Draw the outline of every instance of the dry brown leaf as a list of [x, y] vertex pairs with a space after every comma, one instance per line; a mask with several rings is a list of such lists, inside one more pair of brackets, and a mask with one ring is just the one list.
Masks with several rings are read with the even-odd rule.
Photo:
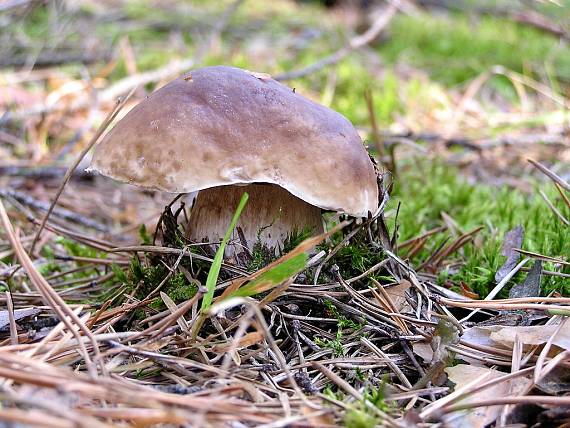
[[[446, 426], [454, 428], [481, 428], [495, 421], [500, 414], [501, 406], [491, 406], [478, 408], [465, 412], [456, 412], [446, 415]], [[445, 369], [450, 381], [456, 384], [456, 389], [463, 387], [487, 374], [484, 381], [489, 381], [504, 375], [504, 373], [489, 368], [463, 364], [459, 364]], [[530, 383], [530, 379], [521, 377], [505, 381], [475, 393], [467, 395], [469, 396], [459, 402], [463, 404], [480, 401], [492, 397], [498, 398], [522, 393]]]
[[427, 363], [431, 362], [433, 358], [433, 349], [432, 349], [430, 344], [426, 342], [417, 342], [412, 344], [413, 352], [420, 357]]
[[[42, 312], [40, 308], [33, 308], [18, 309], [13, 311], [13, 315], [15, 322], [25, 318], [35, 316]], [[9, 324], [9, 314], [7, 310], [2, 310], [0, 313], [0, 329], [5, 329]]]
[[[309, 426], [314, 427], [329, 427], [335, 425], [334, 420], [332, 413], [324, 413], [322, 410], [316, 411], [312, 408], [306, 405], [302, 405], [301, 410], [302, 414], [306, 417], [306, 420]], [[301, 424], [300, 426], [306, 426]]]
[[411, 306], [407, 303], [406, 294], [407, 290], [411, 287], [411, 283], [403, 278], [398, 285], [393, 286], [385, 288], [386, 293], [390, 296], [391, 300], [396, 308], [400, 312], [407, 312], [411, 311]]
[[[525, 347], [545, 344], [555, 332], [559, 325], [542, 325], [540, 326], [496, 326], [474, 327], [466, 329], [462, 337], [462, 341], [478, 345], [491, 346], [491, 347], [499, 345], [507, 349], [512, 349], [516, 334], [521, 342]], [[553, 341], [553, 345], [566, 350], [570, 350], [570, 328], [562, 328]]]
[[271, 79], [271, 75], [267, 73], [257, 72], [249, 71], [249, 72], [252, 76], [264, 81], [269, 80]]
[[478, 294], [474, 292], [473, 291], [469, 286], [468, 284], [461, 280], [460, 285], [462, 294], [466, 297], [476, 300], [480, 298]]
[[507, 257], [507, 258], [501, 268], [496, 272], [495, 279], [497, 283], [501, 282], [514, 268], [518, 263], [520, 259], [520, 253], [513, 250], [516, 248], [521, 248], [523, 243], [524, 235], [524, 229], [520, 224], [513, 229], [507, 232], [505, 235], [501, 251], [501, 255]]
[[[490, 338], [494, 341], [502, 344], [511, 348], [516, 333], [519, 339], [524, 345], [540, 345], [546, 343], [555, 332], [559, 325], [549, 325], [547, 326], [529, 326], [507, 327], [491, 333]], [[556, 335], [553, 340], [553, 344], [565, 350], [570, 350], [570, 329], [566, 328], [562, 328]]]
[[220, 353], [226, 352], [233, 347], [235, 349], [244, 348], [259, 343], [263, 340], [265, 336], [262, 332], [257, 331], [255, 332], [251, 332], [246, 334], [238, 340], [237, 344], [234, 344], [233, 341], [226, 343], [215, 345], [212, 351]]
[[533, 266], [527, 275], [523, 283], [514, 285], [509, 292], [509, 298], [513, 298], [536, 297], [540, 296], [541, 292], [541, 281], [543, 269], [541, 260], [536, 260]]

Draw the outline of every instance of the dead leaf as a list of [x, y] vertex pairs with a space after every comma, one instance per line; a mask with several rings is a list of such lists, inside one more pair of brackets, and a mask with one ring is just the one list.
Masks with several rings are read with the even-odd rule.
[[272, 79], [271, 78], [271, 75], [266, 73], [249, 71], [250, 74], [254, 77], [258, 79], [263, 81]]
[[406, 294], [407, 290], [411, 287], [411, 283], [403, 278], [398, 285], [389, 287], [385, 287], [386, 294], [388, 294], [396, 309], [400, 312], [410, 312], [411, 308], [407, 301]]
[[[500, 346], [511, 350], [515, 339], [516, 334], [521, 342], [526, 347], [545, 344], [560, 326], [556, 325], [523, 326], [477, 326], [465, 330], [461, 341], [471, 344], [493, 347]], [[553, 339], [553, 345], [565, 350], [570, 350], [570, 328], [562, 328]]]
[[425, 362], [432, 363], [439, 361], [447, 360], [447, 348], [451, 345], [456, 344], [459, 340], [459, 333], [456, 327], [446, 320], [440, 320], [434, 331], [433, 337], [431, 338], [431, 342], [417, 342], [412, 344], [413, 352], [422, 358]]
[[564, 394], [570, 392], [570, 371], [565, 367], [558, 366], [544, 376], [540, 380], [536, 385], [538, 389], [547, 394], [553, 395], [557, 395]]
[[431, 362], [433, 358], [433, 350], [430, 344], [431, 343], [423, 342], [417, 342], [412, 344], [413, 352], [420, 357], [427, 363]]
[[536, 260], [533, 266], [522, 284], [518, 284], [512, 287], [509, 293], [509, 298], [536, 297], [540, 296], [542, 272], [542, 264], [541, 260]]
[[320, 426], [325, 427], [330, 426], [334, 426], [335, 422], [331, 412], [325, 413], [321, 410], [316, 411], [312, 408], [306, 405], [302, 405], [301, 410], [302, 414], [306, 417], [307, 424], [309, 425], [303, 424], [298, 425], [294, 424], [292, 426], [302, 427], [303, 426], [319, 427]]
[[505, 235], [502, 247], [501, 254], [507, 257], [507, 259], [498, 271], [496, 272], [495, 279], [497, 283], [503, 280], [512, 270], [517, 264], [520, 258], [520, 254], [514, 249], [522, 247], [524, 235], [524, 230], [523, 226], [519, 225], [505, 234]]
[[[167, 307], [170, 312], [172, 313], [176, 312], [178, 308], [175, 302], [165, 293], [161, 291], [160, 294], [161, 298]], [[182, 315], [176, 321], [179, 326], [186, 334], [190, 334], [190, 330], [188, 324]]]
[[[490, 406], [477, 408], [467, 411], [455, 412], [445, 416], [446, 426], [454, 428], [482, 428], [495, 421], [500, 414], [501, 406]], [[456, 384], [456, 389], [459, 389], [480, 378], [487, 375], [482, 382], [484, 382], [504, 376], [504, 373], [489, 368], [463, 364], [445, 368], [450, 381]], [[529, 378], [520, 377], [505, 381], [475, 393], [470, 394], [464, 399], [458, 402], [464, 404], [479, 401], [493, 397], [497, 398], [521, 394], [531, 382]]]
[[[541, 345], [547, 342], [554, 333], [558, 327], [558, 325], [550, 325], [546, 326], [525, 326], [509, 327], [503, 328], [490, 334], [490, 339], [509, 347], [514, 343], [514, 338], [515, 334], [519, 336], [519, 340], [525, 345]], [[570, 329], [566, 328], [562, 328], [554, 338], [552, 344], [560, 348], [566, 350], [570, 350]]]
[[265, 335], [261, 332], [257, 331], [255, 332], [251, 332], [246, 334], [238, 340], [236, 345], [233, 341], [226, 343], [215, 345], [212, 350], [217, 353], [223, 353], [229, 351], [232, 347], [236, 349], [245, 348], [260, 342], [264, 339]]
[[463, 295], [471, 299], [479, 299], [479, 295], [476, 293], [472, 291], [468, 284], [461, 280], [460, 284], [461, 290]]
[[[37, 308], [27, 308], [25, 309], [20, 309], [14, 310], [14, 319], [16, 322], [20, 320], [28, 317], [32, 317], [37, 315], [42, 311]], [[9, 314], [7, 310], [2, 310], [4, 311], [0, 311], [0, 331], [8, 328], [9, 324]]]
[[529, 325], [526, 321], [528, 314], [524, 314], [513, 311], [506, 311], [503, 313], [501, 313], [477, 324], [478, 327], [489, 326], [508, 326]]

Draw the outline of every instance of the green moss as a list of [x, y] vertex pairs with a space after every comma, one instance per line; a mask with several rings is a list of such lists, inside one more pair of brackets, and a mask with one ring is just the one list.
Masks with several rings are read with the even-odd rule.
[[325, 300], [326, 312], [329, 312], [325, 315], [335, 317], [338, 322], [337, 327], [337, 331], [334, 339], [325, 339], [317, 337], [315, 339], [315, 343], [320, 347], [332, 350], [334, 356], [339, 357], [345, 356], [346, 352], [342, 343], [344, 334], [346, 330], [358, 331], [362, 329], [363, 325], [355, 322], [349, 319], [340, 313], [337, 307], [329, 300]]
[[[488, 16], [474, 17], [460, 14], [439, 15], [421, 14], [417, 16], [400, 15], [395, 18], [389, 30], [389, 41], [382, 43], [379, 48], [382, 57], [392, 63], [403, 62], [427, 70], [432, 78], [449, 85], [459, 84], [475, 77], [495, 65], [500, 64], [511, 70], [536, 74], [544, 74], [546, 63], [550, 63], [553, 69], [557, 70], [558, 78], [570, 81], [570, 51], [566, 45], [559, 43], [558, 39], [528, 26], [520, 25], [506, 19]], [[505, 88], [511, 85], [504, 80], [496, 80], [496, 84]]]
[[[131, 261], [129, 269], [125, 272], [120, 269], [114, 268], [115, 278], [124, 283], [127, 288], [127, 295], [134, 292], [136, 298], [140, 300], [146, 299], [164, 280], [168, 276], [170, 271], [158, 260], [152, 260], [143, 265], [138, 257], [134, 256]], [[169, 277], [160, 290], [167, 294], [176, 304], [189, 300], [197, 294], [197, 287], [195, 283], [190, 283], [182, 272], [176, 272]], [[160, 310], [164, 309], [165, 305], [160, 297], [156, 297], [149, 305], [153, 309]]]
[[175, 303], [180, 303], [188, 300], [195, 296], [197, 289], [197, 285], [189, 283], [183, 273], [179, 272], [171, 276], [171, 277], [166, 284], [165, 291], [169, 296]]
[[334, 357], [342, 357], [346, 355], [346, 351], [343, 346], [342, 341], [342, 331], [339, 329], [336, 334], [334, 339], [325, 339], [317, 337], [314, 340], [317, 345], [322, 348], [326, 349], [330, 349], [332, 352]]
[[48, 276], [55, 273], [60, 272], [61, 272], [61, 268], [56, 262], [52, 261], [50, 261], [38, 267], [38, 270], [42, 276]]
[[384, 387], [384, 382], [380, 387], [372, 389], [367, 389], [364, 393], [364, 400], [352, 405], [346, 413], [343, 422], [347, 428], [371, 428], [382, 425], [380, 417], [370, 410], [368, 406], [372, 405], [382, 412], [387, 413], [391, 410], [393, 406], [387, 402]]
[[150, 234], [148, 232], [144, 223], [142, 224], [141, 224], [138, 230], [139, 237], [143, 245], [151, 245], [152, 243], [152, 238]]
[[38, 270], [42, 276], [48, 276], [54, 273], [61, 271], [61, 267], [55, 262], [55, 254], [52, 248], [48, 245], [44, 245], [41, 249], [40, 254], [48, 261], [40, 266], [39, 266]]
[[[500, 254], [503, 238], [506, 232], [520, 224], [525, 230], [523, 249], [547, 255], [563, 257], [570, 254], [570, 242], [567, 238], [567, 230], [560, 220], [550, 211], [536, 190], [530, 195], [509, 187], [496, 187], [480, 183], [472, 184], [460, 177], [458, 170], [438, 162], [432, 163], [426, 161], [403, 166], [395, 182], [394, 191], [387, 215], [393, 221], [397, 204], [401, 203], [398, 219], [400, 243], [433, 228], [444, 225], [441, 212], [448, 213], [463, 231], [470, 231], [479, 226], [485, 227], [478, 235], [474, 243], [463, 247], [463, 255], [455, 254], [451, 256], [462, 263], [458, 272], [440, 272], [440, 279], [450, 280], [456, 283], [464, 281], [481, 296], [485, 296], [495, 284], [494, 274], [504, 262], [506, 258]], [[429, 257], [450, 235], [446, 232], [431, 237], [426, 246], [412, 261], [416, 266]], [[545, 276], [542, 283], [544, 294], [555, 289], [570, 296], [570, 284], [566, 278]], [[549, 182], [537, 184], [566, 216], [570, 214]], [[545, 269], [554, 269], [551, 263], [545, 263]], [[566, 266], [561, 272], [570, 273], [570, 269]], [[520, 280], [520, 275], [513, 280]]]
[[55, 243], [63, 246], [63, 247], [70, 256], [80, 257], [95, 258], [104, 258], [104, 254], [91, 247], [81, 244], [77, 242], [60, 236], [55, 239]]
[[306, 227], [300, 230], [293, 230], [285, 239], [283, 244], [283, 248], [281, 252], [283, 254], [287, 254], [304, 241], [314, 235], [314, 230], [310, 227]]
[[334, 98], [331, 107], [343, 114], [354, 123], [370, 125], [369, 113], [364, 98], [365, 91], [371, 91], [373, 95], [373, 103], [375, 112], [380, 125], [384, 125], [392, 122], [396, 114], [403, 112], [403, 106], [400, 100], [399, 91], [403, 90], [406, 83], [397, 78], [393, 71], [388, 66], [381, 75], [376, 76], [371, 73], [370, 68], [366, 66], [357, 58], [351, 58], [340, 63], [337, 67], [337, 84]]
[[[278, 258], [273, 249], [268, 248], [265, 244], [261, 242], [260, 235], [265, 228], [263, 228], [258, 231], [258, 240], [254, 245], [251, 252], [251, 259], [246, 267], [248, 271], [254, 272], [266, 266]], [[280, 255], [285, 255], [291, 251], [306, 239], [314, 235], [313, 229], [308, 227], [300, 230], [294, 230], [285, 238], [282, 249], [278, 251]]]
[[335, 318], [337, 319], [338, 323], [338, 327], [339, 331], [347, 328], [352, 329], [356, 331], [362, 329], [363, 325], [355, 322], [347, 318], [339, 312], [337, 307], [335, 306], [333, 302], [329, 300], [325, 300], [324, 302], [328, 312]]
[[26, 19], [22, 28], [27, 35], [32, 38], [40, 38], [45, 37], [49, 30], [49, 24], [51, 13], [50, 8], [46, 6], [39, 7], [32, 7], [26, 17]]
[[[76, 257], [83, 257], [97, 259], [105, 259], [105, 254], [93, 248], [64, 237], [57, 237], [54, 241], [58, 251], [61, 255], [63, 249], [69, 256]], [[49, 276], [70, 269], [70, 266], [63, 266], [56, 258], [56, 251], [52, 248], [53, 244], [46, 244], [41, 249], [41, 254], [47, 261], [38, 266], [40, 273], [44, 276]], [[59, 281], [69, 281], [89, 278], [100, 273], [98, 267], [95, 267], [87, 269], [83, 269], [60, 276]]]
[[254, 272], [266, 266], [270, 263], [276, 258], [274, 252], [268, 248], [259, 240], [254, 244], [251, 254], [252, 255], [251, 259], [245, 268], [250, 272]]
[[378, 417], [370, 413], [367, 409], [363, 409], [359, 407], [360, 408], [350, 408], [346, 413], [344, 417], [343, 425], [348, 428], [373, 428], [379, 425]]
[[[348, 242], [344, 244], [328, 263], [331, 267], [334, 263], [337, 265], [344, 278], [356, 277], [380, 262], [385, 258], [383, 251], [370, 242], [365, 229], [360, 229]], [[332, 237], [330, 244], [325, 247], [321, 246], [318, 248], [325, 249], [335, 248], [342, 240], [344, 236], [348, 231], [342, 233], [338, 233]], [[370, 277], [380, 281], [381, 278], [381, 272], [374, 272]]]

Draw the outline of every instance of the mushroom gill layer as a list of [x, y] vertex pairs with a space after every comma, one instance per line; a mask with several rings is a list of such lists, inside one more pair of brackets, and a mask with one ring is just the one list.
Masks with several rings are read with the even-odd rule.
[[[215, 187], [203, 190], [198, 193], [192, 209], [187, 230], [187, 237], [196, 242], [208, 242], [217, 243], [221, 241], [230, 223], [236, 208], [244, 192], [249, 193], [249, 199], [242, 213], [232, 236], [231, 243], [227, 248], [226, 255], [242, 252], [244, 243], [252, 251], [256, 242], [260, 241], [269, 248], [276, 250], [282, 248], [285, 240], [292, 233], [309, 229], [314, 234], [322, 233], [323, 229], [321, 212], [320, 208], [309, 204], [298, 198], [279, 186], [270, 184], [249, 184], [242, 186], [231, 185]], [[238, 236], [237, 228], [241, 229], [245, 242]]]

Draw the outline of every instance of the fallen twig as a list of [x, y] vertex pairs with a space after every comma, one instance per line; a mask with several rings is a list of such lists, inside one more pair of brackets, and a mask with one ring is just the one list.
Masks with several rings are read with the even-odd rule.
[[554, 205], [550, 200], [546, 194], [541, 190], [539, 190], [539, 193], [546, 203], [550, 209], [566, 226], [570, 226], [570, 221], [567, 219], [565, 217]]
[[33, 283], [49, 306], [54, 310], [60, 319], [73, 334], [80, 343], [80, 347], [83, 357], [92, 376], [95, 377], [97, 372], [85, 347], [81, 340], [80, 331], [90, 338], [91, 343], [102, 372], [105, 373], [105, 368], [100, 355], [98, 345], [90, 330], [86, 327], [76, 314], [69, 308], [65, 302], [53, 289], [43, 276], [41, 275], [24, 249], [13, 229], [7, 214], [1, 201], [0, 202], [0, 218], [7, 233], [11, 244], [17, 256]]
[[384, 12], [378, 16], [378, 17], [366, 32], [351, 39], [347, 45], [330, 55], [325, 57], [313, 64], [301, 69], [279, 74], [273, 77], [276, 80], [283, 81], [296, 79], [318, 71], [326, 67], [337, 63], [354, 51], [364, 47], [369, 44], [378, 37], [381, 32], [385, 29], [397, 12], [399, 2], [395, 1], [388, 6]]
[[529, 164], [530, 163], [546, 175], [555, 183], [564, 189], [570, 192], [570, 184], [563, 179], [563, 178], [559, 176], [555, 173], [539, 162], [535, 161], [531, 159], [528, 159]]
[[[44, 179], [59, 178], [64, 176], [67, 170], [65, 167], [53, 166], [32, 166], [10, 165], [0, 165], [0, 176], [4, 176], [21, 177], [37, 179]], [[92, 178], [92, 174], [89, 173], [82, 170], [78, 170], [73, 173], [73, 178], [81, 178], [83, 179]]]
[[[52, 210], [52, 214], [57, 217], [94, 229], [100, 232], [109, 232], [109, 228], [105, 225], [98, 222], [90, 218], [88, 218], [78, 213], [63, 208], [55, 207]], [[49, 210], [50, 206], [47, 202], [42, 201], [23, 193], [15, 190], [0, 188], [0, 197], [8, 198], [12, 198], [24, 205], [46, 212]]]

